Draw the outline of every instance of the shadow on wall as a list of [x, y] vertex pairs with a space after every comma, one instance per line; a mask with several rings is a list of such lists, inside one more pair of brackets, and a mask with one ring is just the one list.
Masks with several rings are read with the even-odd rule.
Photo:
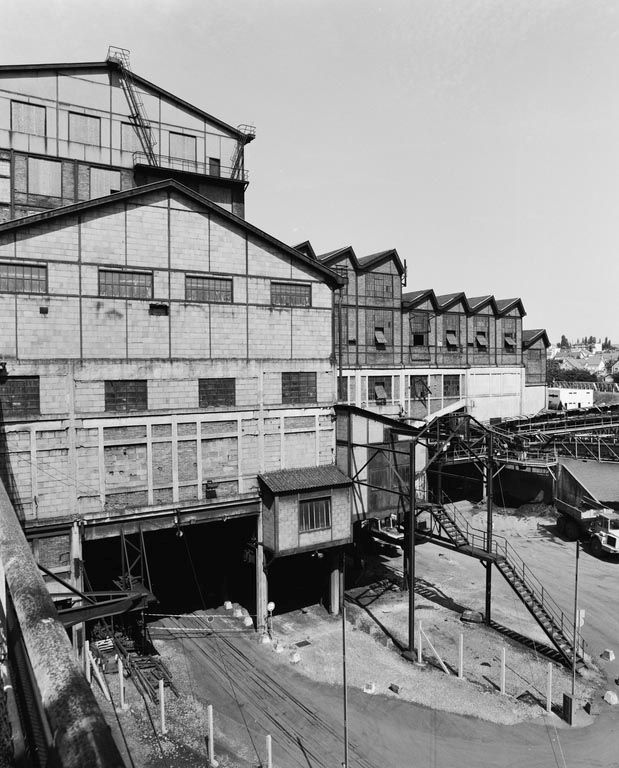
[[[24, 517], [23, 509], [17, 488], [11, 462], [5, 423], [4, 407], [0, 396], [0, 478], [2, 482], [20, 521], [23, 521]], [[0, 368], [0, 387], [3, 387], [8, 378], [8, 374], [5, 363]]]

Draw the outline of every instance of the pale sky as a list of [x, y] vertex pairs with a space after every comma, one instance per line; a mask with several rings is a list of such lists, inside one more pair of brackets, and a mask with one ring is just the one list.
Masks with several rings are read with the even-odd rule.
[[497, 298], [522, 297], [527, 312], [524, 328], [547, 327], [552, 341], [584, 335], [609, 336], [619, 344], [619, 2], [615, 0], [135, 0], [1, 0], [0, 64], [104, 60], [109, 44], [129, 48], [134, 71], [230, 124], [255, 123], [258, 135], [245, 155], [251, 181], [247, 194], [247, 220], [291, 245], [310, 238], [318, 253], [351, 244], [359, 256], [394, 247], [408, 264], [408, 290], [432, 288], [439, 294], [462, 290], [472, 296], [493, 293]]

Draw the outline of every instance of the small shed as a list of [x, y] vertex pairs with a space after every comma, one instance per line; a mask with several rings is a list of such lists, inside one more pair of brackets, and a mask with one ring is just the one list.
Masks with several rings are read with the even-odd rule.
[[588, 461], [568, 458], [561, 458], [558, 468], [555, 497], [576, 508], [584, 506], [604, 507], [619, 509], [619, 465], [611, 462]]
[[284, 469], [258, 475], [263, 508], [263, 545], [276, 556], [296, 554], [306, 551], [344, 545], [352, 541], [352, 529], [350, 496], [352, 481], [334, 465]]

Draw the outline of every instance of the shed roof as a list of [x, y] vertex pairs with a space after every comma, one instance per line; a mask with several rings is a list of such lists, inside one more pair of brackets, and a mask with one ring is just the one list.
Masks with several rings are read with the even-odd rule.
[[339, 487], [351, 485], [352, 481], [334, 465], [296, 468], [279, 470], [260, 474], [258, 479], [274, 494], [282, 494], [300, 491], [308, 491], [317, 489]]
[[616, 463], [591, 461], [567, 458], [561, 458], [560, 462], [578, 481], [582, 487], [600, 503], [613, 506], [619, 504], [619, 467]]
[[545, 347], [549, 349], [550, 345], [547, 333], [545, 329], [523, 330], [522, 333], [522, 346], [526, 349], [539, 340], [542, 339]]

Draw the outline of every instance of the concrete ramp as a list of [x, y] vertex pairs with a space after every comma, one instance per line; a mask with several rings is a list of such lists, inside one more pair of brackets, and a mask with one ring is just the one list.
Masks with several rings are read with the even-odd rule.
[[612, 508], [619, 509], [619, 465], [615, 463], [590, 461], [567, 458], [560, 458], [558, 469], [556, 497], [568, 501], [573, 507], [578, 507], [581, 503], [599, 505]]

